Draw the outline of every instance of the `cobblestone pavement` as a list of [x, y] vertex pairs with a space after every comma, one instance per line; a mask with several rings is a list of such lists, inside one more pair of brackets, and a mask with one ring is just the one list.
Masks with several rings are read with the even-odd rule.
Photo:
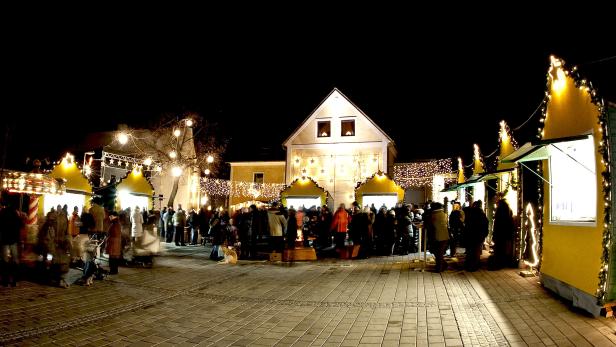
[[157, 258], [153, 269], [120, 268], [120, 274], [96, 282], [92, 288], [74, 285], [67, 289], [49, 287], [21, 281], [17, 288], [0, 288], [0, 345], [157, 346], [400, 346], [616, 346], [616, 320], [590, 317], [562, 302], [538, 285], [537, 278], [522, 278], [513, 270], [468, 272], [451, 270], [440, 274], [416, 271], [417, 264], [409, 261], [408, 257], [387, 257], [349, 261], [329, 260], [305, 263], [240, 262], [236, 265], [218, 264], [207, 259], [208, 252], [201, 247], [171, 247], [167, 255]]

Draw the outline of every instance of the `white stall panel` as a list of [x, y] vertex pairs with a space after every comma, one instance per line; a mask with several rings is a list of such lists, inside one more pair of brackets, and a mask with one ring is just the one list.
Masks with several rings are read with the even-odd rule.
[[53, 206], [55, 209], [58, 204], [62, 206], [67, 205], [68, 209], [68, 213], [71, 214], [75, 206], [79, 207], [78, 208], [80, 214], [81, 213], [86, 201], [86, 195], [83, 194], [65, 193], [61, 195], [45, 195], [44, 202], [44, 214], [46, 214], [50, 211]]
[[289, 208], [293, 208], [297, 210], [298, 208], [302, 206], [308, 209], [313, 206], [317, 207], [321, 205], [321, 198], [319, 197], [287, 197], [286, 201], [287, 201], [286, 207]]
[[395, 206], [398, 201], [398, 197], [396, 193], [396, 195], [363, 195], [362, 202], [363, 206], [370, 206], [373, 204], [378, 211], [383, 204], [389, 209]]

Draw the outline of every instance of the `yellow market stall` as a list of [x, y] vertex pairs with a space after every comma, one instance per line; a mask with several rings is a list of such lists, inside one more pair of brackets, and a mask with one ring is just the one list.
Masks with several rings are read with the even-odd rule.
[[398, 203], [404, 201], [404, 190], [389, 177], [385, 174], [379, 171], [372, 176], [366, 179], [366, 181], [358, 185], [355, 190], [355, 198], [360, 206], [370, 206], [373, 204], [377, 209], [384, 205], [389, 209], [393, 207]]
[[611, 238], [613, 231], [611, 197], [614, 189], [612, 184], [613, 174], [609, 168], [615, 164], [609, 153], [614, 145], [614, 124], [616, 112], [610, 112], [591, 84], [580, 77], [576, 69], [567, 70], [563, 61], [551, 56], [551, 63], [547, 77], [547, 91], [537, 141], [527, 143], [504, 160], [523, 164], [530, 161], [540, 161], [538, 173], [542, 178], [543, 189], [539, 189], [541, 209], [534, 211], [537, 216], [535, 220], [542, 233], [540, 252], [540, 271], [542, 284], [562, 297], [572, 301], [574, 306], [580, 307], [595, 315], [599, 315], [603, 305], [616, 300], [614, 265], [614, 247]]
[[74, 207], [77, 206], [80, 214], [84, 208], [89, 209], [90, 198], [92, 195], [92, 188], [87, 178], [83, 175], [81, 170], [78, 168], [73, 155], [67, 153], [58, 165], [55, 165], [49, 176], [59, 179], [63, 179], [66, 189], [66, 193], [59, 195], [42, 195], [39, 199], [39, 215], [45, 215], [50, 211], [52, 207], [67, 205], [69, 214], [72, 213]]
[[[123, 210], [129, 208], [133, 209], [137, 206], [142, 210], [146, 207], [148, 211], [153, 209], [153, 200], [154, 188], [147, 178], [145, 177], [140, 169], [135, 168], [116, 185], [118, 199], [117, 202], [119, 209]], [[187, 208], [185, 205], [183, 208]]]
[[311, 178], [307, 177], [303, 177], [295, 180], [281, 192], [281, 203], [288, 208], [292, 207], [296, 209], [302, 206], [309, 208], [312, 206], [322, 206], [327, 204], [328, 193]]

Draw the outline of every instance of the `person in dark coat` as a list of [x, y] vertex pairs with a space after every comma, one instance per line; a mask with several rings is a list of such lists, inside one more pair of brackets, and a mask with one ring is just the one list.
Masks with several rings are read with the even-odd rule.
[[452, 211], [449, 216], [448, 225], [449, 223], [450, 245], [450, 256], [455, 256], [457, 252], [457, 247], [462, 244], [463, 231], [464, 227], [464, 213], [461, 209], [461, 206], [459, 202], [454, 202], [452, 207]]
[[481, 199], [473, 203], [472, 207], [465, 209], [464, 237], [466, 248], [466, 256], [464, 266], [466, 271], [475, 271], [479, 269], [480, 261], [480, 257], [482, 253], [484, 240], [487, 236], [489, 231], [488, 226], [488, 220], [482, 208], [482, 204]]
[[297, 238], [298, 232], [298, 226], [296, 216], [296, 212], [294, 208], [289, 208], [287, 213], [288, 213], [286, 229], [285, 233], [286, 237], [287, 249], [295, 249], [295, 242]]
[[498, 202], [494, 217], [492, 240], [494, 244], [494, 252], [489, 262], [490, 265], [490, 269], [498, 269], [511, 265], [513, 261], [513, 244], [515, 236], [516, 227], [513, 217], [512, 211], [505, 199], [501, 198]]
[[9, 280], [12, 286], [16, 286], [18, 276], [19, 264], [18, 246], [20, 238], [20, 230], [24, 227], [24, 223], [19, 213], [13, 205], [10, 205], [0, 210], [0, 248], [2, 260], [1, 269], [2, 282], [3, 286], [8, 286]]

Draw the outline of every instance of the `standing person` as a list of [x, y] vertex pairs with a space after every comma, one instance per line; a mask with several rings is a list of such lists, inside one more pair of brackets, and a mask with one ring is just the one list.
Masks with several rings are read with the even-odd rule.
[[174, 213], [173, 218], [173, 223], [175, 230], [175, 246], [186, 246], [184, 239], [184, 230], [186, 223], [186, 216], [185, 212], [179, 204], [178, 206], [178, 210]]
[[488, 225], [488, 220], [482, 208], [482, 200], [473, 201], [472, 207], [466, 208], [465, 215], [464, 234], [466, 250], [466, 256], [464, 266], [466, 271], [472, 272], [479, 269], [480, 261], [480, 257], [482, 253], [484, 241], [489, 232]]
[[512, 211], [507, 202], [503, 197], [500, 196], [494, 216], [492, 240], [494, 243], [494, 253], [490, 260], [490, 269], [499, 269], [506, 266], [510, 266], [513, 261], [513, 242], [516, 228], [513, 217]]
[[121, 258], [122, 252], [122, 230], [118, 216], [118, 214], [115, 210], [109, 213], [110, 224], [109, 231], [109, 236], [107, 242], [106, 251], [109, 257], [110, 275], [118, 274], [118, 266]]
[[434, 230], [434, 243], [435, 267], [435, 272], [441, 272], [447, 269], [447, 264], [444, 260], [444, 256], [449, 240], [449, 234], [447, 226], [447, 216], [444, 211], [442, 203], [436, 202], [431, 204], [431, 224]]
[[166, 240], [166, 231], [165, 233], [166, 227], [166, 223], [164, 219], [164, 217], [167, 211], [167, 207], [164, 207], [160, 213], [158, 224], [161, 242], [162, 241]]
[[188, 216], [187, 221], [187, 225], [189, 229], [189, 233], [190, 241], [189, 245], [197, 245], [198, 237], [199, 236], [198, 231], [198, 216], [194, 208], [192, 208]]
[[298, 232], [298, 227], [296, 215], [296, 211], [292, 207], [288, 209], [288, 214], [286, 230], [286, 240], [288, 249], [295, 249], [295, 242], [297, 238]]
[[283, 232], [287, 227], [287, 222], [284, 216], [280, 211], [278, 207], [278, 202], [273, 202], [271, 208], [267, 212], [268, 224], [270, 239], [270, 248], [272, 252], [277, 252], [281, 253], [284, 249], [284, 241]]
[[104, 227], [105, 213], [104, 209], [100, 204], [99, 200], [94, 200], [91, 207], [89, 211], [94, 220], [94, 226], [92, 232], [96, 235], [98, 239], [102, 239], [104, 236]]
[[359, 205], [357, 201], [354, 201], [352, 205], [352, 215], [349, 227], [349, 231], [350, 237], [354, 245], [360, 245], [359, 256], [361, 258], [367, 258], [371, 253], [371, 249], [370, 249], [372, 242], [368, 242], [369, 230], [371, 226], [368, 214], [364, 212]]
[[319, 223], [318, 227], [319, 231], [319, 237], [318, 235], [319, 240], [318, 244], [319, 244], [321, 249], [323, 249], [332, 246], [332, 239], [330, 233], [330, 228], [332, 221], [332, 216], [331, 212], [327, 206], [328, 205], [323, 205], [320, 211], [319, 217]]
[[454, 257], [457, 252], [457, 248], [461, 243], [463, 233], [464, 225], [464, 213], [461, 209], [460, 202], [454, 202], [452, 207], [452, 211], [449, 216], [449, 222], [450, 244], [450, 256]]
[[139, 245], [141, 244], [141, 240], [143, 236], [143, 216], [138, 206], [135, 206], [130, 216], [131, 228], [131, 243]]
[[347, 232], [349, 220], [349, 215], [345, 208], [345, 204], [341, 203], [338, 209], [334, 214], [332, 219], [332, 223], [330, 229], [334, 231], [335, 235], [335, 240], [336, 248], [340, 249], [344, 248]]
[[15, 207], [12, 204], [5, 207], [0, 210], [0, 248], [2, 260], [1, 269], [2, 283], [4, 287], [8, 286], [10, 278], [11, 286], [15, 287], [19, 273], [19, 262], [18, 245], [20, 237], [20, 230], [24, 225], [23, 221]]
[[249, 231], [250, 245], [250, 255], [249, 255], [251, 259], [257, 259], [258, 254], [257, 241], [261, 236], [267, 227], [267, 219], [262, 217], [261, 210], [260, 212], [256, 205], [252, 204], [250, 207], [250, 227]]
[[175, 212], [174, 211], [172, 206], [169, 206], [163, 217], [165, 225], [166, 237], [166, 243], [171, 243], [173, 239], [174, 231], [173, 216]]
[[74, 206], [73, 211], [68, 221], [68, 232], [72, 239], [72, 257], [71, 262], [78, 265], [82, 265], [81, 261], [82, 251], [81, 241], [79, 236], [80, 232], [79, 228], [81, 224], [77, 206]]

